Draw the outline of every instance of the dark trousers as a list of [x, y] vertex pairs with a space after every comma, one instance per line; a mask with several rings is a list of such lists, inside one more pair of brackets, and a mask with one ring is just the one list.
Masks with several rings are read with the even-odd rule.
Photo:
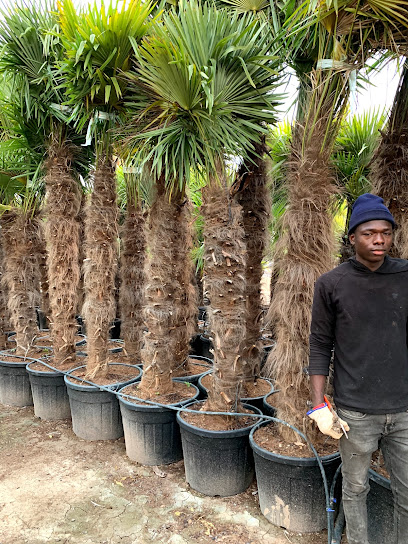
[[350, 428], [347, 439], [343, 436], [340, 441], [340, 451], [342, 460], [343, 492], [343, 503], [346, 520], [346, 531], [349, 544], [369, 544], [367, 533], [367, 517], [366, 498], [369, 491], [369, 481], [368, 472], [370, 465], [372, 453], [380, 447], [383, 453], [387, 470], [390, 474], [391, 484], [394, 500], [394, 511], [395, 539], [383, 544], [408, 544], [408, 412], [394, 414], [376, 415], [338, 409], [339, 416], [347, 422]]

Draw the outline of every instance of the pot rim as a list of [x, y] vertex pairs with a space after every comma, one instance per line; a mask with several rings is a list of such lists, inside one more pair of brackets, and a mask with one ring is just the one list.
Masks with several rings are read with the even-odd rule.
[[[256, 431], [259, 427], [274, 423], [270, 421], [266, 420], [260, 422], [252, 428], [249, 438], [250, 445], [253, 451], [265, 459], [269, 460], [273, 460], [278, 463], [284, 464], [308, 466], [313, 466], [318, 465], [316, 458], [312, 452], [313, 457], [296, 457], [283, 455], [267, 450], [256, 443], [253, 436]], [[331, 454], [323, 456], [319, 456], [323, 464], [329, 463], [333, 460], [340, 458], [340, 452], [336, 452]]]
[[[230, 438], [248, 435], [253, 427], [260, 421], [254, 417], [254, 424], [238, 429], [215, 431], [201, 428], [186, 422], [181, 416], [182, 409], [177, 412], [177, 420], [179, 425], [183, 429], [204, 437], [217, 438]], [[243, 406], [251, 410], [256, 414], [263, 415], [260, 409], [248, 404], [243, 404]], [[184, 407], [187, 408], [191, 405], [196, 404], [201, 404], [205, 402], [205, 400], [200, 400], [191, 402]]]
[[[127, 387], [134, 384], [127, 384], [117, 391], [118, 401], [130, 409], [132, 409], [135, 411], [151, 411], [158, 412], [171, 411], [162, 406], [151, 405], [147, 404], [139, 404], [131, 402], [127, 400], [122, 396], [121, 392]], [[174, 407], [183, 406], [189, 404], [197, 398], [200, 392], [197, 386], [193, 384], [189, 383], [188, 387], [193, 387], [196, 391], [195, 396], [181, 401], [177, 403], [168, 404], [169, 408], [170, 406]], [[178, 380], [177, 383], [181, 383]], [[142, 401], [145, 399], [139, 399]], [[138, 398], [137, 396], [134, 397]]]
[[[64, 375], [64, 380], [68, 388], [84, 391], [105, 391], [100, 389], [98, 385], [80, 384], [76, 384], [69, 380], [69, 374], [81, 368], [86, 368], [86, 365], [80, 365], [68, 371], [68, 375]], [[133, 377], [126, 380], [117, 382], [110, 384], [101, 384], [101, 386], [105, 388], [112, 389], [123, 384], [124, 386], [130, 382], [137, 380], [141, 375], [141, 370], [138, 366], [134, 365], [130, 365], [125, 363], [108, 363], [108, 366], [113, 365], [128, 366], [136, 369], [140, 372]], [[75, 379], [75, 375], [71, 377]]]
[[369, 478], [373, 480], [376, 483], [387, 489], [391, 490], [391, 483], [390, 479], [387, 478], [378, 473], [374, 470], [373, 469], [369, 469]]

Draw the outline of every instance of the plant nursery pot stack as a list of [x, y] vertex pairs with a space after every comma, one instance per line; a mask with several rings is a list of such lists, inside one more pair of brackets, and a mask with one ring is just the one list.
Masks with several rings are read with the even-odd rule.
[[0, 404], [9, 405], [18, 407], [29, 406], [33, 406], [33, 401], [29, 377], [26, 368], [26, 364], [34, 360], [11, 354], [0, 353]]
[[[95, 386], [77, 382], [73, 382], [71, 376], [65, 376], [64, 378], [68, 393], [72, 417], [72, 424], [74, 433], [79, 437], [89, 441], [119, 439], [123, 434], [123, 428], [118, 399], [115, 392], [126, 385], [139, 379], [141, 374], [140, 368], [136, 366], [113, 363], [109, 365], [109, 371], [114, 371], [116, 367], [128, 367], [131, 375], [126, 379], [104, 385], [112, 391], [102, 390], [96, 385]], [[70, 371], [70, 374], [84, 370], [84, 365]]]
[[390, 480], [370, 469], [369, 473], [370, 487], [370, 491], [367, 498], [368, 534], [370, 544], [385, 544], [388, 542], [394, 542], [395, 538], [394, 519], [394, 503]]
[[[140, 398], [140, 404], [121, 395], [125, 393], [134, 396], [127, 385], [119, 391], [119, 402], [122, 415], [125, 439], [126, 451], [129, 458], [143, 465], [164, 465], [174, 463], [183, 458], [180, 431], [176, 418], [177, 411], [173, 409], [146, 403]], [[198, 396], [200, 390], [193, 384], [186, 384], [191, 396], [186, 400], [173, 404], [168, 405], [173, 408], [183, 406], [189, 403]]]
[[66, 419], [71, 417], [71, 413], [68, 394], [63, 374], [49, 369], [37, 361], [27, 364], [27, 370], [31, 386], [34, 406], [34, 415], [44, 420], [57, 420]]
[[[177, 420], [180, 426], [186, 476], [186, 480], [192, 488], [207, 496], [230, 496], [238, 494], [246, 490], [253, 480], [254, 472], [253, 456], [249, 444], [249, 433], [259, 419], [253, 417], [253, 423], [245, 427], [233, 430], [209, 430], [194, 426], [185, 420], [182, 411], [177, 414]], [[245, 408], [256, 414], [261, 414], [260, 410], [250, 405], [244, 405]], [[199, 405], [200, 403], [187, 404], [186, 408]]]
[[[327, 517], [324, 486], [320, 470], [317, 461], [314, 457], [290, 457], [269, 451], [258, 445], [256, 441], [256, 432], [265, 425], [273, 425], [273, 423], [261, 422], [252, 429], [249, 439], [254, 455], [260, 507], [263, 515], [272, 523], [293, 532], [308, 533], [321, 531], [327, 527]], [[321, 457], [329, 488], [337, 468], [341, 462], [339, 452]]]

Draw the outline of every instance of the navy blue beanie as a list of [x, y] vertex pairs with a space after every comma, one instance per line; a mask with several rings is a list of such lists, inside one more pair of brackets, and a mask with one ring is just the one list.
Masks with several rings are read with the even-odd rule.
[[349, 224], [348, 236], [355, 230], [357, 226], [363, 223], [374, 220], [385, 220], [391, 223], [394, 229], [395, 225], [395, 220], [387, 207], [386, 207], [382, 198], [374, 194], [366, 193], [357, 198], [353, 206]]

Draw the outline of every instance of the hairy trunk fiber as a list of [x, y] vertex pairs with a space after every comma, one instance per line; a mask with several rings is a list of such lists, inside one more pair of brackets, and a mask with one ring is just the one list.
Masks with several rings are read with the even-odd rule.
[[[8, 292], [5, 279], [5, 265], [3, 244], [1, 242], [0, 247], [0, 349], [5, 349], [7, 345], [7, 339], [6, 332], [9, 330], [8, 319], [7, 302], [8, 298], [7, 294]], [[0, 235], [3, 236], [3, 232], [0, 230]]]
[[39, 260], [40, 274], [40, 281], [41, 299], [40, 310], [44, 314], [46, 326], [47, 329], [49, 324], [50, 310], [49, 289], [47, 255], [47, 251], [45, 235], [45, 230], [46, 226], [42, 223], [41, 226], [39, 240], [39, 245], [37, 249], [38, 253]]
[[393, 246], [390, 253], [394, 257], [408, 259], [408, 68], [405, 64], [390, 115], [387, 131], [383, 135], [372, 164], [372, 176], [373, 192], [382, 197], [393, 215], [398, 227], [395, 231]]
[[241, 206], [231, 198], [226, 183], [225, 175], [220, 164], [218, 171], [218, 180], [214, 177], [210, 179], [208, 186], [203, 189], [204, 242], [205, 249], [204, 266], [206, 293], [210, 302], [208, 310], [210, 328], [214, 346], [214, 371], [212, 385], [209, 391], [205, 408], [212, 411], [233, 411], [240, 410], [240, 392], [243, 375], [242, 347], [245, 336], [245, 274], [246, 256]]
[[84, 277], [85, 299], [83, 310], [87, 332], [88, 348], [87, 377], [91, 378], [96, 377], [106, 377], [108, 370], [108, 351], [109, 331], [116, 314], [115, 294], [115, 281], [118, 258], [118, 210], [116, 198], [116, 186], [115, 167], [111, 165], [110, 157], [99, 159], [94, 175], [94, 186], [90, 201], [86, 211], [85, 228], [85, 244]]
[[84, 282], [84, 267], [83, 265], [85, 257], [85, 228], [86, 206], [86, 196], [84, 192], [82, 192], [81, 197], [81, 201], [80, 210], [78, 215], [79, 231], [79, 253], [80, 275], [78, 284], [77, 305], [76, 314], [82, 316], [83, 312], [83, 307], [85, 299]]
[[157, 180], [157, 191], [155, 200], [151, 209], [147, 242], [150, 252], [150, 256], [146, 264], [147, 284], [145, 294], [144, 318], [148, 331], [142, 351], [144, 371], [140, 387], [144, 394], [151, 395], [156, 392], [167, 393], [172, 390], [172, 370], [185, 363], [188, 354], [192, 320], [191, 316], [197, 312], [197, 305], [191, 285], [192, 266], [190, 256], [191, 243], [189, 211], [183, 195], [177, 192], [170, 197], [166, 192], [164, 179]]
[[263, 157], [265, 150], [264, 143], [256, 145], [255, 154], [252, 158], [253, 163], [242, 165], [238, 174], [242, 189], [237, 195], [238, 201], [242, 207], [243, 217], [243, 224], [246, 246], [245, 287], [246, 311], [246, 320], [245, 335], [242, 354], [244, 379], [248, 381], [253, 380], [260, 372], [260, 368], [262, 352], [262, 345], [260, 341], [261, 333], [262, 310], [261, 305], [261, 280], [263, 272], [262, 261], [266, 251], [268, 236], [268, 222], [271, 205], [270, 193], [267, 187], [267, 180], [266, 167]]
[[71, 154], [67, 145], [58, 145], [54, 147], [50, 147], [46, 179], [47, 198], [46, 211], [47, 216], [46, 229], [46, 234], [48, 253], [48, 271], [51, 315], [50, 319], [54, 353], [54, 363], [57, 368], [65, 364], [72, 365], [75, 361], [75, 337], [77, 326], [75, 318], [78, 301], [78, 286], [80, 274], [79, 253], [79, 228], [78, 217], [81, 201], [81, 193], [77, 182], [72, 175], [71, 166]]
[[[334, 237], [332, 230], [332, 218], [328, 213], [332, 196], [336, 190], [329, 164], [330, 149], [322, 149], [322, 143], [327, 126], [324, 119], [320, 119], [319, 124], [315, 126], [313, 138], [308, 140], [302, 151], [303, 130], [299, 128], [293, 140], [290, 167], [288, 174], [288, 190], [289, 204], [283, 218], [283, 235], [276, 247], [278, 259], [279, 273], [269, 314], [272, 319], [277, 344], [269, 354], [264, 373], [276, 379], [276, 387], [280, 392], [274, 400], [278, 413], [278, 417], [294, 425], [300, 429], [304, 429], [307, 401], [310, 396], [308, 378], [305, 370], [308, 365], [311, 312], [315, 282], [319, 276], [333, 267], [335, 250]], [[291, 431], [284, 427], [282, 434], [288, 440], [294, 439]]]
[[135, 364], [140, 363], [141, 359], [141, 349], [143, 338], [143, 320], [142, 311], [144, 300], [144, 292], [146, 284], [144, 268], [146, 253], [146, 239], [144, 229], [144, 219], [140, 203], [135, 203], [135, 199], [129, 190], [128, 195], [126, 215], [122, 230], [121, 274], [121, 281], [119, 299], [119, 303], [121, 319], [121, 334], [124, 341], [126, 352]]
[[39, 305], [40, 295], [39, 291], [40, 277], [38, 255], [34, 250], [39, 245], [39, 222], [31, 210], [26, 211], [20, 210], [12, 210], [4, 213], [1, 220], [2, 224], [4, 251], [7, 255], [4, 278], [8, 289], [8, 305], [12, 326], [16, 333], [17, 355], [24, 355], [29, 350], [38, 331], [35, 308]]

